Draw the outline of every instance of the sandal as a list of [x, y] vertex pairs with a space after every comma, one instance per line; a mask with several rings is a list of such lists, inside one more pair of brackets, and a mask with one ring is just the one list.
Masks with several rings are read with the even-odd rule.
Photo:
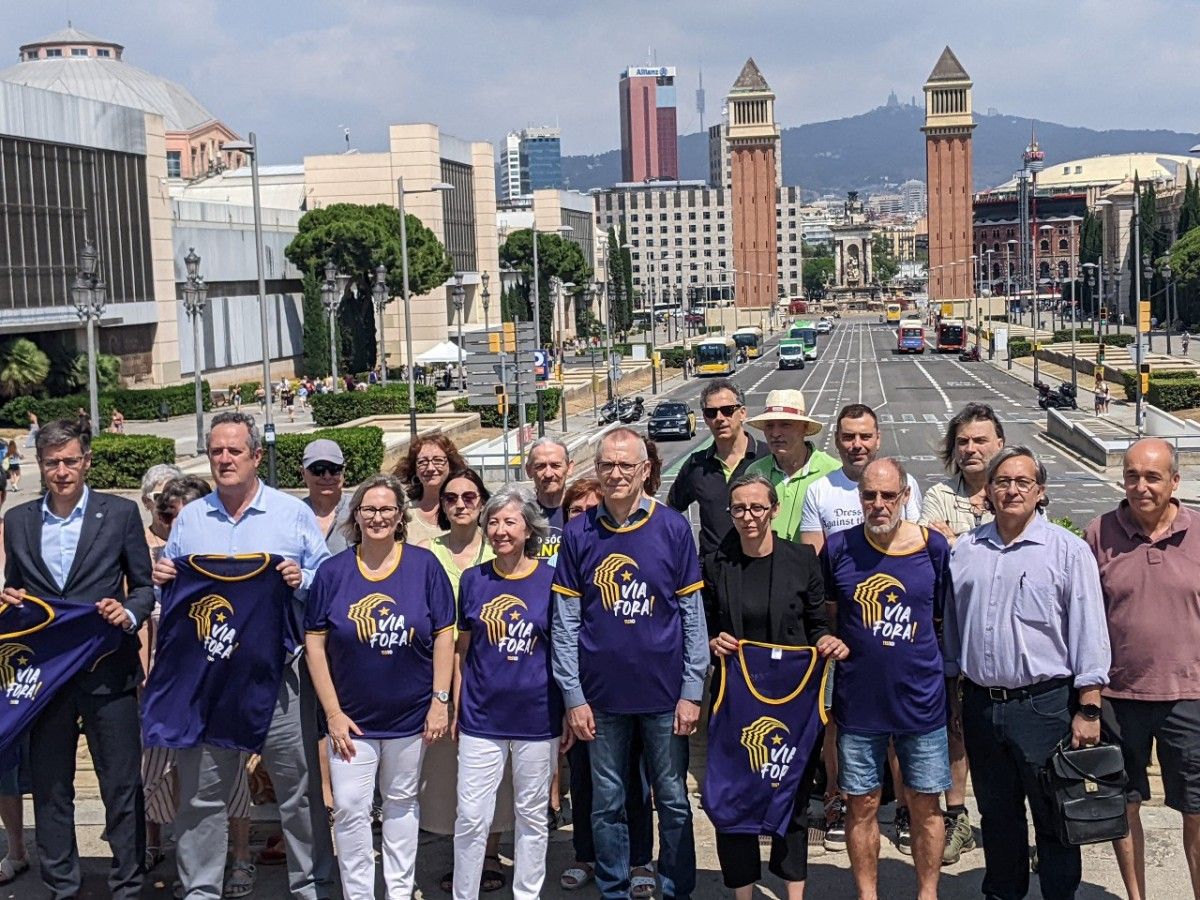
[[630, 887], [630, 897], [639, 900], [646, 900], [653, 897], [657, 887], [657, 880], [654, 863], [636, 867], [631, 870]]
[[257, 854], [256, 862], [261, 865], [282, 865], [286, 863], [287, 859], [286, 851], [283, 845], [283, 839], [281, 834], [276, 834], [267, 839], [265, 847]]
[[594, 880], [594, 871], [592, 865], [587, 863], [578, 863], [566, 869], [561, 873], [559, 881], [561, 888], [566, 891], [574, 891], [582, 888]]
[[[507, 880], [499, 857], [495, 855], [485, 856], [480, 886], [481, 892], [488, 893], [498, 891], [505, 887]], [[489, 868], [489, 862], [495, 862], [494, 868]]]
[[223, 898], [242, 898], [250, 894], [254, 888], [256, 876], [256, 868], [254, 864], [248, 861], [235, 861], [231, 867], [230, 872], [223, 885], [222, 894]]
[[18, 859], [6, 856], [0, 862], [0, 884], [7, 884], [13, 881], [20, 875], [29, 870], [30, 866], [28, 855]]
[[[145, 852], [144, 867], [144, 871], [148, 873], [154, 869], [160, 863], [166, 858], [162, 848], [155, 846], [147, 846]], [[3, 872], [3, 864], [0, 862], [0, 876]], [[1, 879], [0, 883], [4, 883]]]
[[439, 881], [439, 888], [443, 892], [448, 894], [453, 892], [453, 870], [451, 870], [443, 875]]

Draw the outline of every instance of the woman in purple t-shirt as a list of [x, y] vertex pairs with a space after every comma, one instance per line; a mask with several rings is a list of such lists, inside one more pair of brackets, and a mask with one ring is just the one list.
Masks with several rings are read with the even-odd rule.
[[547, 810], [551, 779], [559, 755], [571, 745], [570, 730], [563, 727], [564, 710], [561, 695], [551, 673], [549, 640], [552, 567], [534, 557], [550, 530], [532, 494], [517, 485], [497, 491], [480, 516], [496, 559], [465, 571], [460, 584], [454, 688], [458, 742], [458, 812], [455, 830], [454, 898], [464, 900], [478, 896], [487, 838], [506, 761], [511, 758], [515, 815], [513, 898], [537, 900], [544, 880], [548, 833]]

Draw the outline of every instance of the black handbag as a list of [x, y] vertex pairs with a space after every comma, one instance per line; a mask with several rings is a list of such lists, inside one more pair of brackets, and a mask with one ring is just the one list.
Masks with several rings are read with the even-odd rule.
[[1068, 739], [1056, 746], [1042, 773], [1042, 781], [1050, 798], [1057, 837], [1065, 845], [1076, 846], [1109, 841], [1127, 836], [1129, 831], [1126, 808], [1126, 777], [1121, 749], [1113, 743], [1070, 749]]

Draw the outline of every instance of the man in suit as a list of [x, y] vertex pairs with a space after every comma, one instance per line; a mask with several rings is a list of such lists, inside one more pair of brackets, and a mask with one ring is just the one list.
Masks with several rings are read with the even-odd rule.
[[149, 553], [138, 508], [132, 501], [90, 490], [85, 482], [90, 465], [90, 430], [71, 419], [45, 424], [36, 437], [36, 455], [47, 488], [44, 497], [16, 506], [4, 517], [5, 583], [0, 602], [20, 607], [27, 593], [95, 605], [97, 614], [126, 634], [119, 648], [61, 689], [31, 726], [29, 735], [37, 845], [43, 879], [53, 900], [66, 900], [80, 896], [81, 876], [74, 827], [74, 784], [79, 720], [88, 741], [106, 812], [106, 833], [114, 857], [108, 883], [114, 900], [134, 900], [140, 895], [144, 852], [140, 727], [136, 688], [141, 677], [136, 630], [150, 613], [154, 602]]

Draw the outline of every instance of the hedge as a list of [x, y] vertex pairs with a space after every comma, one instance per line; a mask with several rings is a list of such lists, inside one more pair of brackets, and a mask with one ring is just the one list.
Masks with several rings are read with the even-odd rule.
[[87, 484], [96, 489], [140, 489], [142, 478], [147, 469], [156, 464], [174, 464], [176, 460], [176, 449], [174, 440], [147, 435], [129, 435], [101, 434], [94, 437], [91, 444], [92, 461]]
[[1122, 333], [1112, 334], [1104, 335], [1101, 342], [1106, 346], [1121, 347], [1127, 347], [1134, 343], [1134, 335]]
[[[1074, 332], [1074, 339], [1076, 343], [1098, 343], [1098, 338], [1095, 332], [1090, 329], [1081, 329], [1077, 328]], [[1051, 343], [1069, 343], [1072, 339], [1072, 329], [1060, 329], [1053, 332]]]
[[1160, 380], [1152, 376], [1145, 400], [1159, 409], [1169, 412], [1200, 407], [1200, 379], [1193, 378], [1188, 380], [1180, 379]]
[[[195, 413], [194, 382], [166, 387], [140, 390], [130, 389], [118, 389], [104, 392], [99, 395], [100, 416], [104, 422], [108, 419], [114, 407], [120, 410], [127, 420], [154, 420], [158, 418], [160, 404], [166, 400], [170, 415], [186, 415]], [[0, 406], [0, 424], [12, 427], [25, 427], [28, 423], [28, 412], [33, 411], [42, 423], [63, 418], [75, 418], [80, 407], [87, 411], [90, 403], [87, 393], [53, 398], [17, 397]], [[211, 410], [211, 389], [206, 379], [202, 384], [202, 400], [205, 411]]]
[[[1150, 389], [1147, 393], [1147, 399], [1156, 384], [1180, 382], [1191, 382], [1196, 380], [1195, 374], [1190, 371], [1166, 371], [1156, 372], [1152, 371], [1150, 381]], [[1135, 398], [1138, 374], [1131, 370], [1125, 370], [1121, 372], [1126, 399], [1132, 402]], [[1186, 406], [1178, 406], [1174, 409], [1191, 408]]]
[[[404, 414], [408, 413], [408, 384], [390, 384], [386, 387], [379, 385], [373, 386], [364, 391], [344, 391], [336, 393], [317, 394], [309, 399], [315, 425], [326, 427], [335, 426], [367, 416]], [[434, 412], [437, 407], [437, 388], [430, 385], [415, 385], [416, 410], [420, 413]]]
[[1033, 352], [1033, 345], [1027, 340], [1014, 338], [1009, 340], [1008, 345], [1008, 349], [1009, 357], [1014, 359], [1031, 356]]
[[383, 430], [373, 425], [347, 428], [327, 428], [304, 434], [284, 433], [278, 434], [276, 440], [276, 471], [279, 488], [304, 488], [301, 472], [301, 462], [304, 447], [313, 440], [324, 438], [332, 440], [339, 444], [345, 458], [345, 484], [357, 485], [368, 477], [381, 471], [384, 455]]
[[[502, 419], [494, 404], [483, 406], [471, 406], [466, 398], [459, 398], [454, 401], [455, 412], [474, 412], [480, 415], [481, 427], [490, 428], [503, 428]], [[542, 388], [542, 405], [545, 419], [549, 421], [558, 418], [560, 408], [561, 390], [555, 387]], [[509, 399], [510, 406], [507, 416], [509, 428], [514, 428], [518, 425], [519, 415], [514, 395], [510, 394]], [[533, 396], [527, 399], [526, 422], [530, 424], [537, 424], [537, 405]]]
[[671, 347], [660, 351], [662, 360], [662, 364], [664, 368], [683, 369], [685, 359], [694, 355], [690, 347], [685, 350], [683, 347]]

